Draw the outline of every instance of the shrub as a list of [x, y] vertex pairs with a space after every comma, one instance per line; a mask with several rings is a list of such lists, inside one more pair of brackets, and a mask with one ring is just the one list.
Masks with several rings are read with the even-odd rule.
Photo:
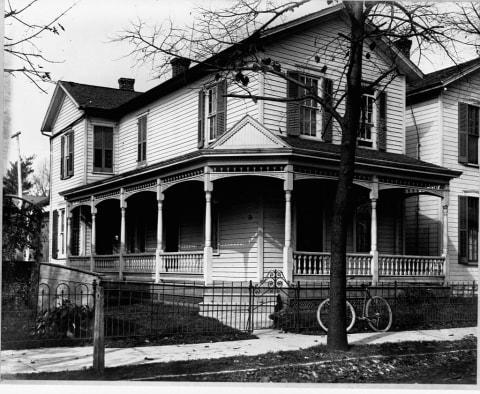
[[93, 330], [93, 310], [87, 305], [76, 305], [66, 298], [61, 305], [51, 310], [44, 311], [37, 320], [35, 327], [32, 331], [31, 336], [38, 338], [86, 338], [92, 336]]

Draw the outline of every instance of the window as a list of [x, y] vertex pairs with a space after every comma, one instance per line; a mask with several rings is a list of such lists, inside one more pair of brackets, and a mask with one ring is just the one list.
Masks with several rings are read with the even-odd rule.
[[66, 179], [74, 175], [74, 135], [73, 131], [70, 131], [61, 136], [61, 156], [60, 171], [61, 179]]
[[478, 151], [479, 129], [479, 122], [480, 116], [479, 111], [479, 107], [472, 105], [463, 103], [459, 103], [459, 162], [465, 164], [478, 164]]
[[224, 133], [226, 128], [226, 114], [227, 100], [225, 96], [227, 88], [226, 85], [226, 81], [222, 81], [214, 85], [209, 86], [201, 90], [199, 94], [198, 128], [198, 147], [201, 148], [207, 143], [216, 139]]
[[[300, 134], [308, 136], [317, 136], [317, 128], [319, 132], [320, 131], [316, 120], [320, 118], [319, 114], [320, 114], [318, 103], [312, 98], [307, 98], [301, 103], [300, 108]], [[300, 88], [300, 92], [301, 96], [309, 95], [310, 91], [312, 91], [318, 94], [318, 80], [313, 78], [301, 75], [300, 78], [300, 82], [311, 88], [310, 89], [304, 88]]]
[[[306, 136], [310, 137], [321, 138], [325, 141], [331, 141], [332, 137], [332, 116], [327, 112], [321, 109], [321, 106], [311, 97], [303, 98], [312, 93], [322, 97], [327, 102], [332, 104], [333, 100], [332, 89], [332, 81], [326, 77], [318, 78], [295, 72], [289, 72], [288, 75], [291, 80], [287, 80], [287, 121], [287, 134], [291, 136]], [[298, 81], [307, 87], [301, 86], [292, 80]]]
[[459, 196], [459, 262], [464, 264], [473, 263], [478, 263], [478, 243], [479, 221], [479, 197]]
[[356, 207], [355, 224], [355, 236], [356, 252], [360, 253], [367, 252], [371, 251], [371, 206], [370, 202], [366, 202]]
[[60, 252], [63, 256], [65, 253], [65, 236], [64, 238], [65, 232], [65, 209], [61, 209], [60, 212], [60, 241], [61, 247]]
[[380, 150], [386, 150], [387, 136], [387, 121], [386, 117], [387, 113], [386, 108], [386, 92], [370, 90], [366, 92], [362, 95], [361, 108], [360, 128], [357, 137], [357, 142], [359, 146], [376, 148]]
[[113, 172], [113, 128], [104, 126], [94, 126], [94, 164], [93, 162], [95, 172]]
[[376, 113], [375, 110], [375, 100], [374, 91], [363, 94], [362, 98], [361, 107], [361, 114], [360, 123], [361, 123], [358, 135], [358, 145], [362, 146], [373, 147], [373, 142], [372, 137], [374, 130], [374, 117]]
[[58, 257], [58, 211], [54, 210], [52, 214], [52, 258], [57, 259]]
[[147, 116], [145, 115], [138, 119], [137, 123], [138, 127], [138, 131], [137, 154], [137, 163], [145, 163], [146, 161], [147, 136]]

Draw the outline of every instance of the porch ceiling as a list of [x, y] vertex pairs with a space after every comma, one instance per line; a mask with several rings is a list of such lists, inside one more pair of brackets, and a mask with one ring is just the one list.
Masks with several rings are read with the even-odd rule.
[[[229, 166], [281, 165], [294, 164], [305, 165], [327, 170], [334, 173], [338, 167], [340, 155], [340, 146], [328, 143], [297, 138], [280, 136], [290, 147], [269, 149], [203, 149], [146, 167], [134, 170], [103, 180], [86, 185], [70, 189], [59, 193], [69, 199], [76, 199], [143, 182], [166, 177], [194, 170], [203, 172], [204, 166]], [[447, 185], [450, 179], [459, 176], [461, 172], [451, 170], [403, 155], [369, 149], [357, 148], [356, 174], [363, 176], [379, 176], [423, 181], [441, 186]]]

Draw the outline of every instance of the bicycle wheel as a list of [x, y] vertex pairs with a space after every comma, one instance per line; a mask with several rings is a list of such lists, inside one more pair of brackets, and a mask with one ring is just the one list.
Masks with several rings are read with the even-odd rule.
[[375, 296], [367, 301], [366, 306], [366, 316], [368, 324], [374, 331], [379, 331], [384, 332], [389, 330], [391, 326], [393, 317], [392, 312], [390, 306], [387, 301], [383, 297]]
[[[320, 304], [317, 310], [317, 319], [319, 324], [324, 331], [328, 333], [329, 318], [328, 318], [330, 306], [330, 300], [331, 299], [327, 298]], [[351, 330], [355, 323], [356, 319], [356, 315], [355, 311], [353, 307], [348, 300], [346, 303], [346, 319], [347, 333]]]

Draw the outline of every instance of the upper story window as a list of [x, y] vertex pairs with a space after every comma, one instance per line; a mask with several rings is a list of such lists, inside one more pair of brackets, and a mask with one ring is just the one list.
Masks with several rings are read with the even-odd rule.
[[109, 173], [113, 172], [113, 127], [101, 126], [94, 126], [94, 152], [93, 157], [94, 161], [93, 165], [94, 169], [94, 172], [105, 172]]
[[458, 159], [460, 163], [477, 165], [479, 163], [478, 158], [479, 130], [479, 107], [477, 106], [464, 103], [459, 103], [458, 124], [458, 144], [459, 148]]
[[333, 103], [332, 88], [332, 81], [325, 77], [320, 78], [296, 72], [288, 72], [288, 77], [299, 82], [298, 84], [291, 80], [287, 80], [287, 134], [291, 136], [304, 136], [317, 138], [326, 141], [331, 141], [332, 137], [332, 116], [326, 111], [322, 110], [320, 105], [314, 98], [315, 95], [322, 98], [329, 103]]
[[147, 115], [142, 115], [137, 121], [138, 132], [137, 149], [137, 161], [140, 165], [146, 162], [147, 138]]
[[61, 179], [65, 179], [73, 176], [74, 172], [74, 135], [73, 131], [70, 131], [61, 136], [61, 154], [60, 173]]
[[377, 91], [371, 90], [366, 92], [362, 95], [361, 108], [360, 126], [357, 138], [357, 142], [359, 146], [377, 148], [381, 150], [386, 150], [386, 93], [383, 91]]
[[199, 92], [198, 128], [198, 147], [201, 148], [207, 143], [216, 139], [224, 133], [226, 128], [226, 117], [227, 99], [225, 96], [227, 91], [226, 82], [224, 79], [223, 81], [206, 87]]
[[459, 263], [478, 263], [478, 248], [479, 226], [479, 198], [471, 196], [459, 196], [459, 223]]

